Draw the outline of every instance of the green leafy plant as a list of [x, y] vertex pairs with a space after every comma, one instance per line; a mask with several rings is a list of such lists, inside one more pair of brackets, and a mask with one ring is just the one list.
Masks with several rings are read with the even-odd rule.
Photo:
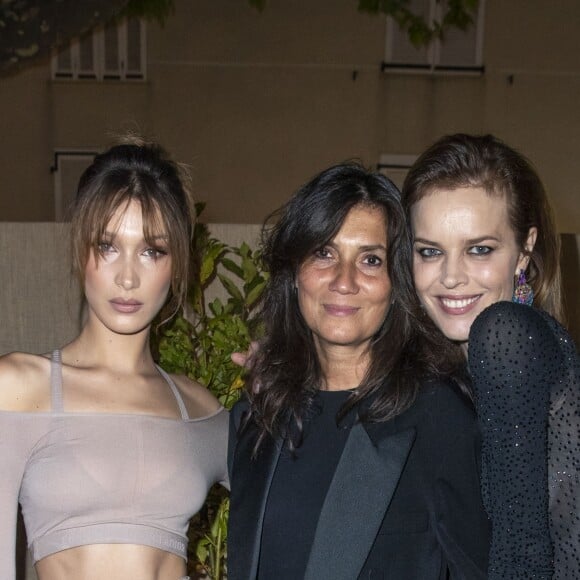
[[[428, 20], [422, 13], [412, 6], [410, 0], [357, 0], [357, 8], [359, 12], [376, 15], [380, 14], [392, 17], [398, 25], [407, 35], [412, 44], [418, 48], [427, 45], [436, 38], [442, 39], [449, 28], [454, 28], [466, 31], [473, 23], [479, 0], [448, 0], [440, 20]], [[261, 12], [266, 8], [267, 0], [248, 0], [249, 4]]]
[[212, 523], [209, 529], [197, 543], [195, 551], [195, 555], [198, 563], [202, 568], [204, 573], [211, 578], [217, 580], [224, 578], [224, 566], [227, 532], [227, 521], [229, 513], [229, 498], [225, 497], [220, 503]]
[[[230, 246], [210, 236], [207, 225], [199, 223], [195, 225], [193, 244], [193, 273], [188, 295], [188, 302], [184, 311], [158, 330], [153, 339], [153, 346], [158, 356], [159, 364], [168, 372], [184, 374], [206, 386], [228, 410], [239, 399], [243, 383], [243, 370], [229, 359], [232, 352], [247, 350], [251, 340], [261, 335], [261, 326], [256, 310], [257, 302], [267, 281], [267, 276], [260, 267], [260, 254], [244, 242], [238, 247]], [[217, 485], [210, 492], [204, 506], [192, 521], [190, 528], [190, 557], [192, 577], [205, 577], [214, 580], [221, 580], [225, 577], [226, 557], [226, 536], [229, 501], [225, 490]], [[213, 283], [225, 291], [226, 299], [207, 300], [208, 289]], [[203, 203], [196, 206], [198, 216], [203, 209]]]
[[448, 0], [440, 20], [429, 20], [410, 6], [410, 0], [358, 0], [358, 10], [364, 13], [389, 15], [407, 35], [412, 44], [417, 48], [428, 45], [436, 38], [443, 39], [446, 31], [451, 28], [455, 28], [465, 31], [473, 24], [479, 1], [475, 0]]
[[124, 8], [119, 15], [120, 17], [139, 18], [144, 18], [150, 21], [155, 22], [163, 26], [167, 20], [175, 11], [175, 4], [174, 0], [129, 0]]

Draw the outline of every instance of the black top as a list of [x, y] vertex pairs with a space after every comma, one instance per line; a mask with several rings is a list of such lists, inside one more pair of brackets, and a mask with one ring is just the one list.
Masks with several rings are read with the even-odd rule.
[[[391, 420], [372, 423], [355, 423], [346, 431], [347, 439], [324, 497], [319, 513], [308, 516], [308, 522], [317, 522], [313, 539], [302, 542], [310, 548], [305, 574], [298, 573], [292, 580], [365, 580], [382, 578], [390, 580], [486, 580], [489, 527], [481, 499], [478, 463], [479, 445], [475, 411], [451, 385], [440, 382], [425, 383], [411, 408]], [[229, 458], [231, 487], [228, 541], [228, 579], [233, 580], [256, 580], [261, 559], [273, 531], [264, 529], [265, 512], [269, 504], [273, 478], [283, 449], [283, 440], [265, 437], [257, 452], [255, 443], [260, 432], [254, 422], [244, 420], [248, 407], [247, 400], [236, 404], [231, 412]], [[286, 529], [286, 540], [274, 551], [271, 545], [262, 560], [279, 558], [284, 569], [267, 580], [292, 577], [284, 568], [294, 565], [288, 551], [304, 534], [301, 513], [297, 522], [279, 522]], [[319, 474], [325, 453], [317, 453], [312, 470]], [[288, 499], [277, 491], [278, 503], [284, 505]], [[327, 478], [333, 469], [326, 465]], [[306, 512], [302, 505], [295, 511]], [[302, 476], [309, 477], [305, 469]]]
[[[345, 424], [337, 425], [337, 413], [350, 395], [350, 391], [320, 391], [315, 395], [313, 408], [305, 421], [303, 441], [293, 454], [285, 446], [281, 453], [274, 475], [266, 507], [258, 574], [258, 580], [295, 580], [303, 578], [320, 512], [348, 435], [348, 428]], [[301, 530], [297, 535], [294, 530]]]
[[492, 538], [489, 569], [489, 580], [539, 580], [580, 578], [580, 421], [578, 402], [580, 391], [580, 361], [573, 342], [563, 327], [545, 313], [533, 308], [501, 301], [485, 310], [473, 324], [469, 342], [469, 364], [477, 399], [477, 407], [482, 435], [482, 488], [486, 509], [492, 521]]

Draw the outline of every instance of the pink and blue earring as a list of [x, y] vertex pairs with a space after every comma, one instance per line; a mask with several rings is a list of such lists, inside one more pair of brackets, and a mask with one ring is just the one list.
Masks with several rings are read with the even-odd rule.
[[514, 289], [514, 292], [512, 298], [512, 302], [516, 303], [523, 304], [530, 306], [533, 304], [534, 293], [532, 288], [527, 282], [525, 272], [522, 268], [518, 276], [517, 284]]

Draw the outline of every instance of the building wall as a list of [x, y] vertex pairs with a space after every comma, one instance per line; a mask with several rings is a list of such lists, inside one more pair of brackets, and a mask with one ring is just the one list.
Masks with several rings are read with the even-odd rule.
[[487, 0], [485, 7], [484, 75], [464, 76], [381, 73], [380, 66], [384, 56], [385, 19], [356, 13], [356, 0], [270, 0], [262, 14], [241, 0], [176, 0], [176, 10], [164, 27], [148, 24], [148, 73], [146, 83], [51, 81], [48, 63], [43, 63], [0, 82], [1, 134], [11, 136], [1, 144], [0, 169], [5, 180], [0, 190], [0, 219], [8, 221], [53, 220], [52, 154], [56, 148], [101, 149], [126, 130], [141, 132], [162, 142], [177, 158], [191, 166], [197, 198], [208, 202], [205, 217], [208, 221], [258, 223], [306, 179], [329, 164], [354, 157], [374, 166], [382, 153], [417, 154], [440, 135], [454, 131], [493, 132], [520, 149], [535, 162], [553, 198], [560, 231], [580, 233], [580, 206], [574, 180], [574, 153], [580, 150], [580, 59], [580, 37], [575, 29], [580, 17], [580, 3], [570, 0], [547, 3], [542, 0]]

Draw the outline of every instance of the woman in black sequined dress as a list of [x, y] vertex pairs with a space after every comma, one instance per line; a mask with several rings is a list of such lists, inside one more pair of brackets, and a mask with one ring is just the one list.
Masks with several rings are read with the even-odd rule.
[[524, 157], [492, 136], [454, 135], [440, 139], [419, 158], [410, 170], [403, 188], [403, 199], [414, 234], [414, 280], [424, 310], [446, 337], [467, 353], [483, 440], [482, 483], [485, 505], [493, 525], [489, 575], [491, 580], [566, 579], [580, 578], [580, 419], [578, 409], [580, 386], [580, 360], [572, 340], [559, 321], [562, 317], [559, 262], [559, 244], [545, 190], [534, 169]]

